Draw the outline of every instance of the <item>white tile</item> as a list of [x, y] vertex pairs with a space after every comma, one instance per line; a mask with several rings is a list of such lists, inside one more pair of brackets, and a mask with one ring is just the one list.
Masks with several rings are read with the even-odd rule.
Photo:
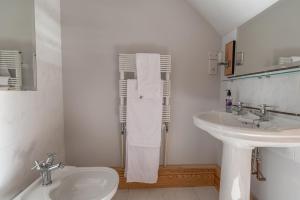
[[197, 194], [195, 193], [194, 188], [171, 188], [167, 190], [166, 190], [164, 194], [163, 193], [164, 200], [194, 200], [198, 200]]
[[116, 194], [115, 195], [112, 200], [128, 200], [129, 190], [125, 189], [123, 190], [118, 190]]
[[136, 189], [132, 190], [129, 190], [128, 200], [148, 200], [149, 198], [149, 194], [150, 190], [148, 189]]
[[218, 200], [218, 193], [215, 189], [214, 187], [198, 187], [194, 188], [192, 187], [190, 188], [169, 188], [149, 189], [145, 189], [123, 190], [118, 190], [113, 200]]
[[183, 200], [181, 199], [188, 200], [198, 200], [198, 198], [193, 188], [165, 188], [161, 189], [151, 189], [133, 190], [129, 190], [129, 193], [128, 200]]
[[215, 188], [213, 187], [197, 187], [199, 188], [194, 188], [194, 192], [195, 191], [197, 195], [199, 200], [217, 200], [219, 199], [219, 195]]
[[149, 192], [149, 200], [165, 200], [165, 193], [169, 190], [166, 188], [164, 189], [151, 189]]

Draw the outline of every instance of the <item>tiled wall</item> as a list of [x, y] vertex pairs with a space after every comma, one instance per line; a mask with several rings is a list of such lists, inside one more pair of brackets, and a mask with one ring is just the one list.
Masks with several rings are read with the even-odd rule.
[[246, 103], [250, 103], [255, 105], [266, 104], [274, 107], [278, 110], [289, 112], [296, 112], [300, 113], [300, 72], [297, 72], [293, 74], [272, 76], [269, 78], [253, 78], [231, 81], [228, 82], [227, 87], [228, 88], [232, 89], [233, 94], [232, 94], [234, 101], [241, 101]]
[[60, 0], [53, 0], [49, 1], [39, 0], [35, 0], [36, 30], [36, 38], [37, 60], [38, 72], [37, 76], [38, 86], [38, 91], [23, 92], [17, 91], [12, 92], [0, 91], [0, 200], [9, 200], [23, 189], [29, 185], [34, 179], [38, 177], [38, 173], [30, 170], [35, 159], [40, 160], [45, 158], [47, 152], [55, 151], [59, 154], [58, 159], [64, 159], [63, 111], [62, 90], [61, 40], [60, 37]]

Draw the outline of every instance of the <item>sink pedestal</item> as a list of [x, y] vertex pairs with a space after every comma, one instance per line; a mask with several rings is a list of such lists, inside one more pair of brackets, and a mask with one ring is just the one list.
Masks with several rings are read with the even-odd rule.
[[221, 177], [220, 200], [249, 200], [250, 198], [251, 160], [252, 153], [253, 147], [242, 147], [232, 144], [227, 143], [223, 142], [223, 153], [222, 160]]

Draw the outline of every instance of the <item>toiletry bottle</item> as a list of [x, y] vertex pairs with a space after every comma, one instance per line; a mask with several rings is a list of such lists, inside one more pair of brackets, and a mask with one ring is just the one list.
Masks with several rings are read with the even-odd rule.
[[227, 113], [231, 113], [232, 111], [232, 100], [231, 91], [229, 90], [225, 90], [227, 91], [226, 102], [226, 111]]

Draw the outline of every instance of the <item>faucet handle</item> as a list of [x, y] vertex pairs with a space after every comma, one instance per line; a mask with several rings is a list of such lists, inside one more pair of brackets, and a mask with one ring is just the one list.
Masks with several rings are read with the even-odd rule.
[[48, 153], [47, 155], [48, 157], [46, 161], [46, 163], [51, 164], [53, 163], [56, 156], [56, 153]]
[[244, 107], [242, 106], [247, 106], [248, 104], [244, 102], [238, 101], [237, 104], [239, 106]]
[[42, 162], [34, 161], [34, 166], [30, 169], [33, 170], [35, 169], [40, 170], [41, 168], [41, 166]]
[[274, 108], [276, 106], [273, 106], [265, 104], [260, 104], [262, 105], [258, 105], [259, 108], [264, 109], [270, 108]]
[[47, 153], [48, 158], [55, 158], [56, 157], [56, 153], [52, 152], [54, 153]]
[[260, 113], [264, 115], [266, 115], [266, 114], [268, 110], [266, 109], [271, 108], [275, 108], [275, 106], [271, 106], [266, 104], [261, 104], [263, 105], [258, 105], [259, 109], [260, 109]]
[[239, 101], [237, 102], [234, 104], [233, 103], [234, 106], [242, 108], [246, 106], [249, 106], [249, 103], [246, 103], [244, 102]]

